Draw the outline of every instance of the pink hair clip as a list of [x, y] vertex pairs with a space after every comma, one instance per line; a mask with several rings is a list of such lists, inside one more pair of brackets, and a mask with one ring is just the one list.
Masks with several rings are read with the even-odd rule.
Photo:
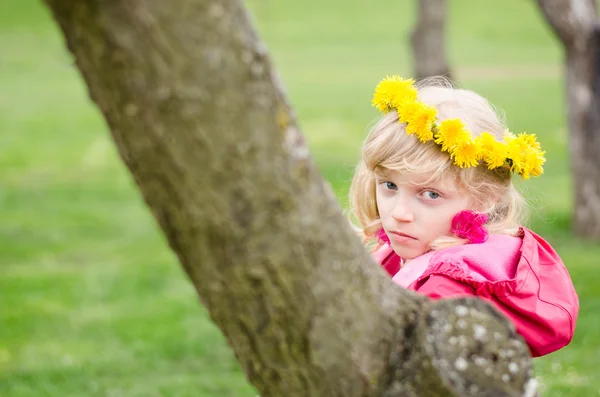
[[488, 232], [484, 225], [488, 219], [486, 214], [465, 210], [456, 214], [452, 221], [451, 233], [460, 238], [469, 240], [470, 243], [478, 244], [486, 241], [488, 237]]

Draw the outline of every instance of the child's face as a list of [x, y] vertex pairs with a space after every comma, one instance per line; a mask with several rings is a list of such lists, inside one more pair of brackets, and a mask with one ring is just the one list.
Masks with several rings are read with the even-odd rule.
[[469, 201], [464, 192], [460, 192], [451, 178], [427, 185], [421, 185], [426, 180], [422, 176], [411, 174], [401, 174], [396, 171], [388, 171], [384, 176], [377, 176], [376, 198], [380, 217], [384, 229], [390, 240], [392, 248], [402, 258], [409, 260], [428, 252], [430, 244], [437, 238], [449, 234], [453, 217], [462, 210], [468, 209]]

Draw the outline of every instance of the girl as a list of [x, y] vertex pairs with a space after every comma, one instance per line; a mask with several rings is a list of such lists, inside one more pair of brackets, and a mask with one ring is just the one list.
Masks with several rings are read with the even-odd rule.
[[510, 319], [527, 342], [534, 357], [545, 355], [561, 348], [571, 341], [579, 308], [578, 299], [567, 270], [553, 248], [539, 236], [522, 226], [525, 203], [511, 181], [512, 173], [527, 179], [543, 173], [544, 153], [534, 135], [524, 134], [515, 135], [507, 131], [488, 102], [474, 92], [452, 88], [448, 83], [434, 84], [430, 81], [416, 87], [413, 80], [395, 76], [384, 79], [376, 88], [372, 104], [385, 114], [367, 136], [350, 191], [350, 204], [366, 242], [374, 246], [374, 257], [399, 285], [432, 298], [475, 296], [490, 302]]

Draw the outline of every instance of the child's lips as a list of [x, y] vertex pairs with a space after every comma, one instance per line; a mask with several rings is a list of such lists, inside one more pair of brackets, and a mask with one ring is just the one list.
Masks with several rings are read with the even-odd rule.
[[406, 241], [417, 240], [417, 238], [411, 235], [404, 233], [396, 231], [392, 231], [391, 234], [394, 235], [395, 239], [395, 240]]

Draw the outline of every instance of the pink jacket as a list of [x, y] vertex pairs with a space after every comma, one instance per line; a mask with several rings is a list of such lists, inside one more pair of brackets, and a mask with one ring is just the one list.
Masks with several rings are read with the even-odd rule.
[[517, 330], [528, 343], [533, 357], [545, 355], [566, 346], [572, 340], [579, 308], [578, 298], [566, 268], [557, 254], [547, 242], [530, 230], [522, 228], [523, 236], [491, 235], [485, 243], [463, 245], [430, 252], [412, 260], [401, 268], [400, 259], [387, 244], [374, 253], [375, 258], [393, 278], [394, 282], [404, 287], [435, 299], [459, 296], [476, 296], [492, 303], [513, 322]]

